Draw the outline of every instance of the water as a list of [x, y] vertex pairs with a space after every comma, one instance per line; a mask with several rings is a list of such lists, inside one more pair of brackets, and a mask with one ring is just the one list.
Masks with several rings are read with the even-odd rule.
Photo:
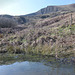
[[[27, 62], [27, 59], [25, 60], [20, 60], [20, 58], [19, 59], [20, 61], [18, 61], [18, 60], [14, 61], [16, 59], [11, 60], [12, 61], [6, 60], [7, 61], [3, 60], [6, 61], [2, 64], [1, 62], [0, 69], [0, 75], [75, 75], [75, 68], [74, 64], [62, 64], [53, 62], [52, 64], [52, 62], [48, 62], [43, 60], [40, 61], [36, 60], [28, 60]], [[17, 58], [15, 58], [17, 59], [19, 58]], [[25, 59], [24, 57], [23, 59]]]

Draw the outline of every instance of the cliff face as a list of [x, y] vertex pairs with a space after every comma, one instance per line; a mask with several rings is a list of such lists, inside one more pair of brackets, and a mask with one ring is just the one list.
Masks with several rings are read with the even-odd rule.
[[37, 14], [47, 14], [48, 13], [60, 11], [62, 8], [55, 6], [49, 6], [47, 7], [42, 9], [37, 12]]
[[68, 5], [55, 6], [48, 6], [45, 8], [41, 9], [38, 11], [34, 13], [28, 14], [29, 15], [36, 15], [47, 14], [57, 12], [68, 12], [75, 11], [75, 4], [70, 4]]

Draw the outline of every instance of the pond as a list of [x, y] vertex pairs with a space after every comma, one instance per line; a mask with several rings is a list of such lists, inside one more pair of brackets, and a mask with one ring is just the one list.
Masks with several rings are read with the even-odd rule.
[[[36, 57], [29, 58], [31, 57], [29, 56], [30, 57], [26, 56], [23, 56], [23, 59], [22, 56], [17, 56], [13, 58], [13, 56], [10, 57], [6, 57], [9, 59], [5, 60], [7, 59], [3, 59], [3, 56], [1, 60], [0, 58], [0, 75], [75, 75], [75, 65], [70, 63], [69, 64], [59, 63], [58, 63], [51, 59], [54, 59], [52, 58], [47, 58], [50, 60], [50, 59], [54, 62], [48, 61], [46, 56], [46, 59], [42, 59], [41, 57], [37, 57], [37, 60]], [[22, 59], [23, 60], [20, 59], [21, 57]], [[0, 57], [1, 59], [1, 55]], [[11, 59], [13, 60], [10, 60]]]

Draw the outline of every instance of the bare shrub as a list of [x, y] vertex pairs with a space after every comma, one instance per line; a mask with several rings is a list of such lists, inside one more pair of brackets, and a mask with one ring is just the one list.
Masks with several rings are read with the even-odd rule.
[[13, 27], [17, 25], [17, 22], [13, 19], [12, 18], [0, 17], [0, 27], [3, 28], [9, 28]]

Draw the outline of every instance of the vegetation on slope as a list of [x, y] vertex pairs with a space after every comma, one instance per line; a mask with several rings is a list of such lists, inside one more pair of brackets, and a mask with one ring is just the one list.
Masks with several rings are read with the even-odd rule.
[[9, 28], [13, 27], [17, 25], [17, 22], [13, 19], [12, 18], [0, 17], [0, 28]]
[[[34, 19], [30, 19], [33, 21], [30, 21], [30, 24], [28, 21], [28, 26], [26, 22], [23, 26], [22, 23], [19, 28], [19, 25], [13, 28], [10, 28], [10, 31], [9, 28], [3, 32], [0, 33], [0, 53], [12, 53], [16, 54], [14, 53], [19, 54], [23, 53], [26, 54], [38, 54], [57, 57], [64, 57], [71, 56], [75, 56], [75, 50], [74, 52], [75, 48], [75, 24], [73, 24], [70, 26], [70, 20], [68, 19], [70, 14], [65, 14], [67, 15], [62, 16], [64, 15], [57, 16], [52, 18], [48, 17], [44, 19], [38, 19], [35, 21], [32, 20]], [[75, 23], [75, 16], [74, 18], [75, 13], [73, 13], [73, 22]], [[22, 25], [24, 29], [21, 29], [21, 27]], [[2, 27], [1, 30], [2, 32]], [[36, 18], [35, 16], [34, 18]], [[20, 31], [19, 29], [20, 27]]]
[[[46, 34], [44, 35], [40, 32], [39, 34], [41, 35], [37, 36], [36, 34], [36, 37], [32, 35], [33, 34], [32, 31], [30, 35], [30, 32], [27, 36], [26, 38], [24, 34], [19, 37], [15, 35], [16, 36], [11, 36], [3, 41], [2, 43], [1, 41], [0, 47], [1, 45], [0, 49], [1, 47], [0, 53], [7, 53], [5, 52], [10, 53], [19, 53], [34, 54], [38, 54], [47, 55], [56, 56], [57, 53], [58, 57], [66, 56], [70, 55], [71, 56], [75, 56], [75, 51], [74, 53], [75, 47], [75, 42], [74, 44], [75, 38], [75, 25], [71, 25], [73, 26], [64, 27], [64, 26], [56, 28], [57, 29], [52, 29], [50, 30], [50, 34]], [[31, 40], [25, 40], [29, 38]], [[31, 38], [28, 37], [32, 36], [31, 37]], [[33, 32], [35, 32], [34, 30]]]

